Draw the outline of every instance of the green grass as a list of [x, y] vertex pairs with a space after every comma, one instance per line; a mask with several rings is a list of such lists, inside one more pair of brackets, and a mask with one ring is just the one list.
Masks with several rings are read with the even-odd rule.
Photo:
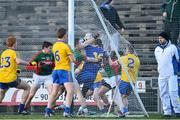
[[[39, 113], [37, 116], [37, 114], [22, 116], [24, 115], [16, 115], [1, 113], [0, 115], [0, 119], [7, 119], [5, 120], [9, 119], [22, 120], [38, 119], [40, 120], [40, 119], [44, 120], [45, 118], [42, 113], [41, 116]], [[65, 118], [61, 115], [55, 115], [56, 116], [54, 116], [46, 119], [48, 120], [52, 120], [50, 119], [57, 120], [55, 119], [59, 120], [62, 119], [60, 120], [65, 120], [63, 119], [68, 120], [117, 120], [121, 118], [109, 117], [79, 117], [69, 118]], [[138, 119], [147, 120], [164, 119], [166, 118], [162, 118], [162, 116], [158, 114], [150, 114], [150, 117], [149, 118], [143, 117], [137, 117], [139, 118], [131, 117], [123, 118], [121, 119], [130, 120], [140, 120]], [[174, 117], [173, 117], [170, 119], [179, 119]]]

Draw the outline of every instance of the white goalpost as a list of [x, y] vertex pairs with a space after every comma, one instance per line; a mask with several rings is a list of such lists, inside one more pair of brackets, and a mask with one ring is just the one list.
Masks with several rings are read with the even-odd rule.
[[[103, 34], [104, 36], [104, 40], [102, 36], [102, 41], [105, 47], [108, 43], [109, 43], [111, 47], [116, 54], [118, 58], [120, 58], [119, 49], [122, 51], [124, 51], [126, 43], [127, 44], [129, 44], [129, 42], [123, 37], [105, 20], [95, 2], [93, 1], [95, 0], [69, 0], [68, 7], [68, 34], [69, 44], [74, 50], [74, 40], [76, 32], [78, 29], [83, 32], [86, 31], [90, 32], [93, 31], [97, 31]], [[120, 61], [120, 63], [125, 72], [126, 76], [127, 76], [130, 83], [133, 89], [134, 94], [143, 112], [148, 118], [149, 116], [146, 110], [138, 93], [132, 81], [132, 79], [128, 73], [122, 61]], [[92, 16], [94, 15], [95, 21], [90, 25], [85, 26], [81, 24], [81, 19], [85, 19], [83, 18], [85, 17], [89, 18], [89, 21], [86, 21], [87, 23], [90, 22], [90, 19], [94, 19], [93, 18], [89, 16], [93, 15]], [[84, 4], [89, 7], [83, 12], [87, 14], [84, 14], [82, 13], [82, 18], [79, 18], [79, 17], [81, 13], [77, 10], [82, 8], [76, 8], [76, 5], [82, 5]], [[118, 39], [121, 41], [114, 40], [114, 36], [113, 35], [117, 34], [122, 39]], [[119, 42], [118, 45], [115, 43]], [[88, 12], [92, 12], [93, 13], [88, 13]], [[96, 26], [94, 29], [93, 26]], [[77, 2], [76, 4], [75, 6], [75, 2]], [[89, 3], [84, 3], [87, 2]], [[83, 8], [85, 8], [84, 6]], [[79, 25], [78, 23], [79, 21]], [[76, 12], [78, 13], [75, 13]], [[86, 15], [88, 16], [85, 16]], [[106, 50], [106, 47], [105, 48]]]
[[74, 4], [75, 0], [67, 0], [69, 1], [68, 4], [68, 44], [72, 47], [70, 48], [74, 49], [74, 25], [75, 27], [74, 22], [74, 13], [75, 11], [74, 6], [75, 8]]

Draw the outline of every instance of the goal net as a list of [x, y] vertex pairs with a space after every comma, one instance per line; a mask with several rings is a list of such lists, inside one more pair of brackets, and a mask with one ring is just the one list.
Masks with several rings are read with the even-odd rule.
[[[3, 30], [0, 31], [1, 39], [0, 38], [1, 46], [1, 51], [5, 48], [3, 45], [8, 35], [14, 35], [17, 39], [17, 50], [19, 57], [27, 61], [29, 61], [34, 54], [41, 50], [43, 41], [48, 41], [54, 43], [56, 40], [56, 31], [61, 27], [67, 28], [68, 18], [68, 0], [55, 0], [51, 1], [47, 0], [20, 0], [16, 1], [8, 0], [1, 0], [2, 3], [0, 9], [1, 16], [0, 18]], [[110, 77], [108, 72], [113, 68], [109, 67], [103, 67], [109, 64], [108, 57], [119, 59], [122, 55], [122, 53], [126, 52], [126, 48], [130, 46], [133, 51], [137, 55], [134, 48], [132, 47], [133, 45], [120, 34], [104, 17], [98, 5], [92, 0], [75, 0], [75, 31], [75, 39], [80, 40], [80, 43], [83, 43], [86, 38], [97, 37], [95, 44], [102, 48], [97, 51], [103, 51], [104, 56], [93, 54], [95, 56], [85, 56], [92, 62], [91, 60], [98, 60], [98, 65], [95, 63], [98, 68], [89, 66], [85, 66], [81, 69], [91, 69], [91, 71], [86, 71], [82, 78], [86, 80], [91, 78], [92, 73], [98, 72], [93, 81], [99, 82], [102, 80], [109, 81]], [[94, 90], [98, 94], [98, 89], [94, 89], [100, 87], [95, 85], [89, 87], [89, 84], [92, 85], [92, 81], [87, 81], [86, 87], [90, 88], [90, 92], [89, 95], [84, 95], [83, 87], [85, 86], [84, 83], [80, 84], [82, 92], [86, 99], [87, 106], [89, 114], [86, 116], [105, 117], [102, 113], [106, 113], [106, 116], [113, 117], [116, 117], [121, 108], [115, 106], [121, 105], [121, 101], [116, 101], [116, 94], [119, 94], [119, 84], [114, 84], [113, 90], [111, 89], [103, 96], [97, 96], [97, 94], [93, 95]], [[119, 62], [120, 66], [124, 69], [126, 75], [127, 75], [131, 85], [133, 89], [131, 93], [128, 98], [128, 107], [129, 115], [144, 115], [148, 116], [141, 99], [138, 94], [137, 90], [126, 68], [120, 60]], [[49, 97], [46, 90], [43, 84], [32, 100], [32, 105], [46, 105]], [[25, 80], [32, 85], [32, 75], [34, 71], [27, 70], [24, 66], [20, 66], [21, 72], [20, 77]], [[14, 88], [7, 93], [3, 102], [6, 104], [12, 102], [11, 98], [14, 94], [16, 90]], [[74, 113], [78, 112], [79, 106], [80, 105], [75, 94], [74, 99], [75, 108], [74, 106]], [[17, 96], [13, 105], [19, 105], [17, 104], [20, 100], [20, 96], [23, 92], [16, 91], [18, 92]], [[62, 94], [57, 100], [58, 105], [63, 103], [64, 97]], [[110, 74], [115, 77], [115, 80], [119, 81], [121, 78], [117, 78], [116, 74], [121, 75], [115, 72]], [[91, 50], [87, 51], [85, 47], [81, 51], [84, 57], [84, 52], [91, 52]], [[99, 107], [104, 105], [105, 111], [101, 111]], [[78, 81], [77, 74], [75, 76]], [[6, 9], [9, 11], [6, 14]], [[103, 63], [101, 67], [98, 66]]]
[[[133, 45], [120, 34], [104, 17], [100, 9], [93, 0], [75, 0], [75, 36], [79, 38], [84, 38], [84, 36], [88, 33], [99, 33], [100, 35], [99, 39], [101, 39], [102, 43], [103, 50], [109, 53], [115, 52], [115, 53], [119, 60], [120, 56], [121, 58], [122, 53], [126, 52], [128, 45], [129, 47], [130, 45], [133, 50], [135, 55], [137, 55], [134, 48], [132, 47]], [[133, 115], [144, 115], [148, 116], [148, 115], [141, 100], [130, 76], [128, 72], [128, 70], [126, 70], [126, 66], [124, 66], [122, 62], [120, 62], [122, 69], [124, 69], [126, 75], [127, 75], [131, 85], [133, 89], [133, 91], [128, 98], [128, 109], [130, 114]], [[110, 98], [108, 95], [109, 103], [115, 105], [114, 101], [116, 99], [113, 94]], [[104, 69], [103, 67], [99, 69], [104, 71], [103, 72], [103, 78], [107, 77]], [[115, 90], [114, 94], [118, 94], [119, 90]], [[108, 116], [111, 110], [109, 109], [109, 111], [107, 112]], [[97, 106], [97, 111], [99, 110]], [[84, 78], [86, 77], [85, 75]], [[109, 107], [112, 108], [114, 107]]]

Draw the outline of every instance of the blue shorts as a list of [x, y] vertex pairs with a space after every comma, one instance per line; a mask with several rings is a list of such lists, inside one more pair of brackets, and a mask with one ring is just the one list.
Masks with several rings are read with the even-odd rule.
[[6, 90], [10, 88], [16, 87], [20, 84], [21, 80], [20, 79], [16, 79], [18, 80], [8, 83], [1, 83], [0, 81], [0, 89], [2, 89]]
[[121, 94], [128, 95], [131, 93], [132, 89], [131, 84], [128, 82], [124, 82], [126, 81], [121, 80], [119, 86], [119, 91]]
[[54, 70], [52, 74], [53, 79], [53, 83], [60, 84], [61, 85], [67, 82], [73, 82], [73, 80], [71, 72], [64, 70]]
[[93, 91], [95, 88], [98, 88], [102, 86], [102, 81], [94, 83], [93, 84], [90, 89]]
[[89, 82], [93, 83], [96, 78], [97, 73], [86, 71], [81, 71], [80, 74], [79, 73], [76, 77], [76, 81], [77, 80], [79, 84], [83, 84], [84, 83]]

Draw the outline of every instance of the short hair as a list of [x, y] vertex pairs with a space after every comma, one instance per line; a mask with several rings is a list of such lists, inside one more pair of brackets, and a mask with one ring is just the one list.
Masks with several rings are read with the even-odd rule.
[[75, 38], [75, 46], [79, 44], [80, 38]]
[[6, 40], [6, 46], [8, 47], [12, 47], [16, 42], [16, 38], [12, 35], [8, 36], [8, 38]]
[[63, 38], [64, 36], [64, 34], [65, 36], [67, 32], [65, 28], [60, 28], [57, 33], [57, 37], [59, 38]]
[[44, 41], [42, 47], [42, 49], [47, 48], [49, 48], [47, 47], [54, 45], [50, 42], [46, 41]]
[[96, 39], [95, 41], [95, 45], [98, 45], [99, 47], [103, 47], [103, 44], [101, 39]]
[[116, 52], [115, 51], [111, 51], [110, 56], [112, 59], [117, 59]]
[[94, 39], [93, 33], [86, 33], [85, 38], [84, 36], [84, 40], [90, 39]]

